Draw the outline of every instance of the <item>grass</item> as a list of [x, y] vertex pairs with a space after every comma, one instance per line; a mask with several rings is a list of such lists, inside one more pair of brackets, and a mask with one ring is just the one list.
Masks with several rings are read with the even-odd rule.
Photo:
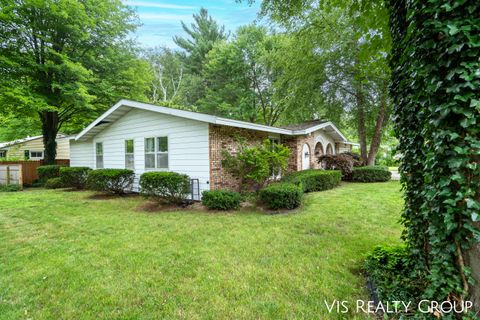
[[366, 317], [352, 311], [348, 314], [328, 314], [324, 300], [341, 299], [354, 304], [356, 299], [368, 300], [364, 279], [360, 271], [365, 254], [375, 245], [399, 242], [401, 227], [398, 222], [402, 204], [399, 182], [363, 184], [345, 184], [336, 189], [307, 195], [304, 208], [293, 214], [268, 215], [257, 212], [213, 213], [187, 211], [148, 213], [137, 210], [145, 200], [130, 197], [105, 200], [90, 200], [88, 192], [70, 192], [38, 189], [15, 193], [0, 193], [0, 319], [228, 319], [272, 319], [299, 318], [358, 319]]

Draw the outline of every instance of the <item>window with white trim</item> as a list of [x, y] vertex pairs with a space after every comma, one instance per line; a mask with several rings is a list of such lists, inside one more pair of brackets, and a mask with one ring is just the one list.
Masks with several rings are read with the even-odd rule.
[[43, 151], [29, 151], [29, 159], [34, 160], [40, 160], [44, 158]]
[[99, 169], [104, 167], [103, 150], [103, 143], [101, 142], [97, 142], [96, 145], [96, 168]]
[[7, 150], [0, 150], [0, 158], [6, 158]]
[[134, 161], [134, 140], [132, 139], [128, 139], [130, 140], [125, 140], [125, 168], [128, 169], [133, 169], [135, 168]]
[[168, 136], [162, 136], [164, 137], [148, 138], [145, 139], [145, 169], [168, 169]]

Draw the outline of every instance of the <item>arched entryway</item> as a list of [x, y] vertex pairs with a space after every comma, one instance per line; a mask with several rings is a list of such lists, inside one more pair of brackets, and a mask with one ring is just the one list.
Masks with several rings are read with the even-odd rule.
[[333, 155], [334, 153], [332, 145], [329, 143], [327, 146], [326, 150], [326, 154], [329, 155]]
[[308, 144], [304, 144], [302, 150], [302, 170], [305, 170], [310, 169], [310, 148]]
[[324, 150], [323, 146], [321, 142], [317, 142], [315, 146], [314, 153], [315, 157], [314, 158], [315, 164], [314, 162], [314, 167], [318, 169], [322, 168], [321, 162], [320, 164], [319, 162], [319, 158], [324, 155]]

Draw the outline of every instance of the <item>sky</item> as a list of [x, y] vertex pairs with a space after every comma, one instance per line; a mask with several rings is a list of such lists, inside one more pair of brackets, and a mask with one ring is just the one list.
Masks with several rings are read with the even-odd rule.
[[130, 0], [123, 0], [125, 4], [135, 8], [142, 24], [137, 30], [134, 35], [142, 47], [148, 47], [165, 46], [171, 48], [178, 48], [172, 40], [173, 35], [186, 36], [181, 26], [181, 21], [184, 21], [188, 26], [193, 20], [192, 13], [198, 13], [201, 7], [206, 8], [211, 16], [221, 25], [225, 25], [226, 30], [234, 32], [239, 26], [250, 23], [255, 21], [260, 10], [260, 1], [256, 1], [251, 7], [245, 0], [238, 4], [235, 0], [205, 0], [201, 1], [191, 0], [146, 0], [142, 1]]

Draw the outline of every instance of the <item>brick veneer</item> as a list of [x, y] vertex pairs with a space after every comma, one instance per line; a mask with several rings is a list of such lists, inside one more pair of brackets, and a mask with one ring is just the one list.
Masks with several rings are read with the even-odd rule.
[[[209, 142], [210, 164], [210, 186], [211, 190], [219, 189], [234, 190], [239, 190], [239, 181], [224, 170], [221, 164], [222, 158], [222, 150], [226, 150], [232, 154], [236, 153], [238, 147], [237, 138], [239, 136], [245, 138], [246, 142], [251, 145], [261, 143], [270, 136], [267, 132], [209, 124]], [[320, 168], [320, 164], [316, 161], [317, 157], [315, 154], [315, 136], [313, 133], [308, 135], [298, 136], [281, 136], [281, 143], [288, 147], [291, 151], [291, 155], [288, 162], [287, 172], [302, 171], [302, 156], [303, 146], [306, 142], [310, 148], [310, 168]], [[336, 148], [337, 153], [341, 147], [345, 148], [352, 147], [348, 145], [337, 145]]]
[[222, 157], [222, 150], [226, 150], [232, 154], [235, 154], [238, 148], [237, 137], [242, 137], [246, 139], [247, 144], [254, 144], [261, 143], [269, 137], [268, 133], [259, 131], [225, 126], [209, 124], [209, 142], [210, 164], [210, 189], [213, 190], [218, 189], [235, 190], [239, 190], [239, 181], [228, 173], [221, 165]]

